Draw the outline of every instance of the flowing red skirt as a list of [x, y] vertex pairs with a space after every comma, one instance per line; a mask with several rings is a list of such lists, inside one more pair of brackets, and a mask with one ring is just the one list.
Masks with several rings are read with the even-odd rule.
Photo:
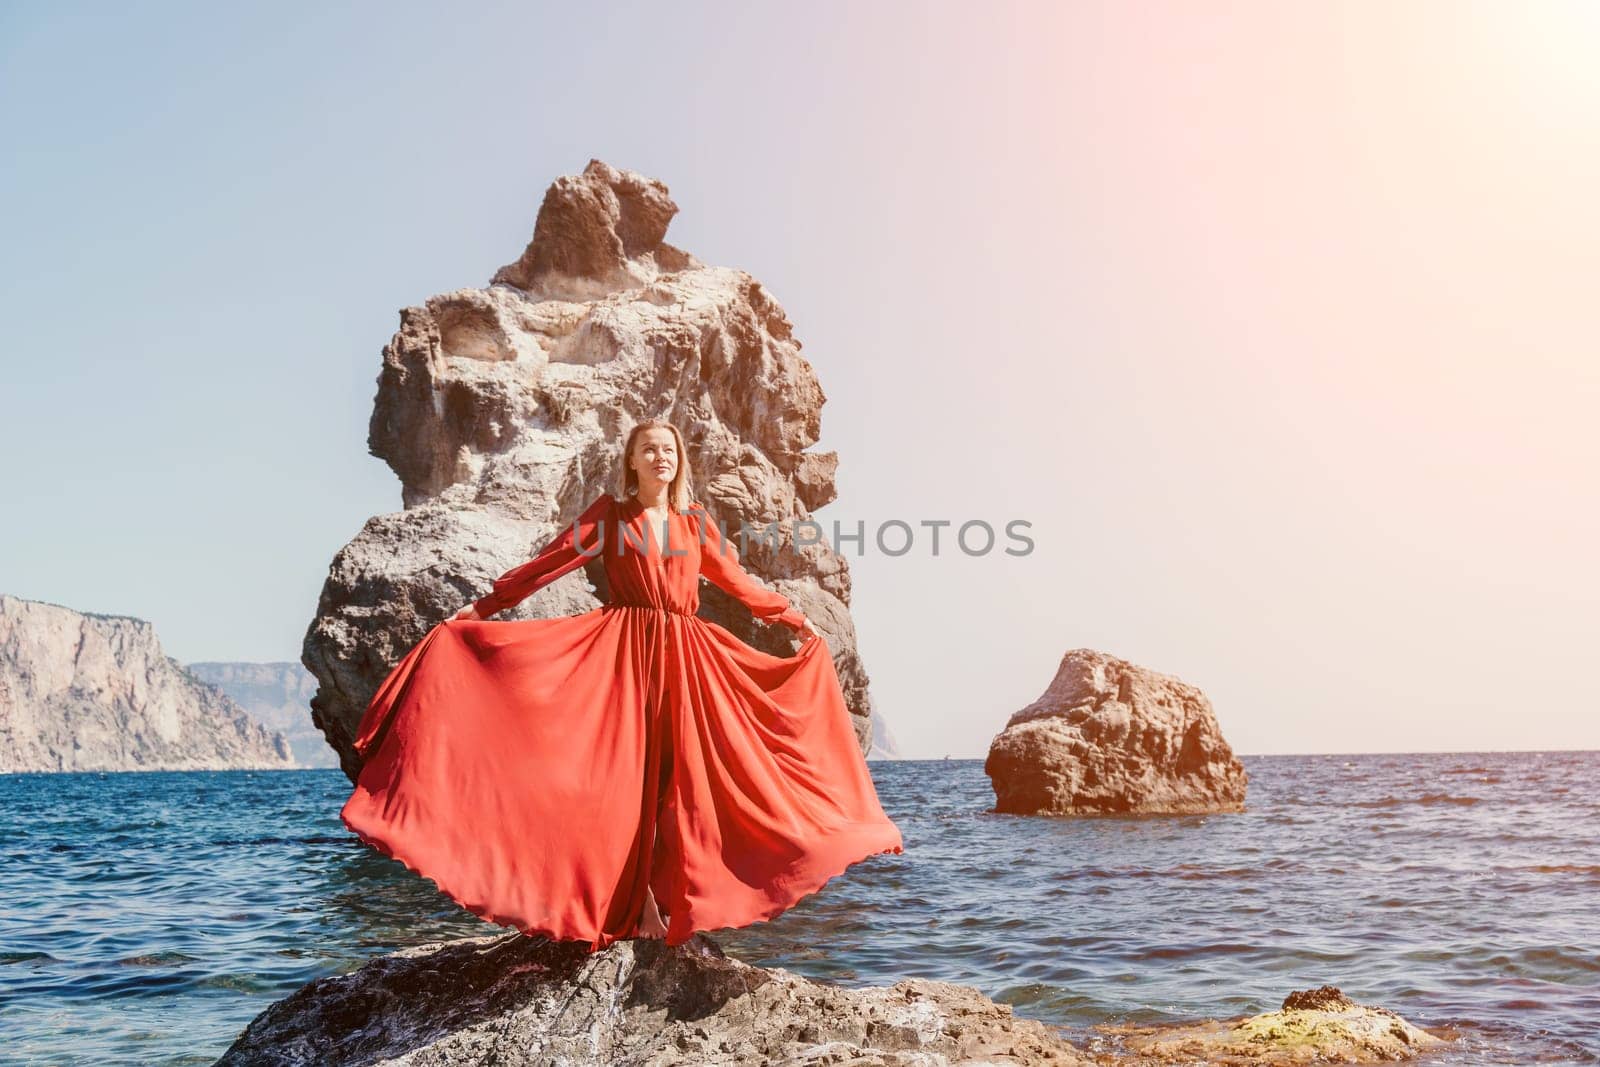
[[362, 840], [428, 878], [469, 911], [489, 921], [553, 939], [587, 941], [591, 952], [638, 933], [647, 886], [668, 918], [667, 944], [681, 944], [695, 932], [742, 926], [775, 917], [858, 861], [877, 853], [904, 851], [900, 831], [883, 811], [857, 741], [826, 642], [813, 637], [791, 658], [776, 657], [752, 648], [715, 623], [663, 608], [615, 605], [563, 618], [502, 621], [450, 620], [433, 627], [396, 665], [370, 702], [355, 743], [365, 762], [340, 817]]

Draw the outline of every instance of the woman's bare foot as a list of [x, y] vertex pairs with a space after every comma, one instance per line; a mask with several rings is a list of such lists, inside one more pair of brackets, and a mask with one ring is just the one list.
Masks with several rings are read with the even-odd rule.
[[664, 938], [667, 931], [667, 927], [663, 918], [657, 907], [653, 894], [647, 886], [647, 895], [639, 927], [640, 936], [653, 939]]

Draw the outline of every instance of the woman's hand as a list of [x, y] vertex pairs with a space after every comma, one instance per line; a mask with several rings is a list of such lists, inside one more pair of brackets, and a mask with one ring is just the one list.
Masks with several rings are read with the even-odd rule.
[[820, 634], [812, 624], [809, 618], [805, 618], [802, 622], [801, 626], [797, 632], [801, 635], [802, 644], [806, 643], [815, 638], [820, 638]]
[[477, 613], [475, 602], [465, 606], [453, 615], [451, 619], [462, 620], [477, 620], [482, 621], [483, 617]]

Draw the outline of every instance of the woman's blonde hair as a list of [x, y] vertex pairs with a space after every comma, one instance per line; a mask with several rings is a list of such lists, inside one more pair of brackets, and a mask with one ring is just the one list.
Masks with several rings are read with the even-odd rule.
[[687, 510], [692, 500], [691, 477], [688, 458], [681, 433], [675, 425], [669, 421], [660, 419], [648, 419], [635, 424], [628, 433], [622, 449], [621, 494], [624, 501], [636, 495], [638, 488], [638, 478], [631, 462], [633, 450], [638, 437], [645, 431], [654, 428], [664, 428], [670, 430], [674, 438], [678, 461], [675, 473], [667, 491], [668, 506], [674, 511], [681, 513]]

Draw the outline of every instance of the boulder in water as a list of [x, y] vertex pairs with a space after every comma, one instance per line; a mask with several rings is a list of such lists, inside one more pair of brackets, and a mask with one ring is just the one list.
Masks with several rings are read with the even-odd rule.
[[993, 742], [984, 766], [996, 793], [996, 812], [1019, 814], [1192, 814], [1243, 810], [1248, 774], [1225, 740], [1209, 701], [1199, 689], [1174, 677], [1149, 670], [1103, 652], [1081, 648], [1067, 651], [1051, 684], [1039, 699], [1014, 714]]

